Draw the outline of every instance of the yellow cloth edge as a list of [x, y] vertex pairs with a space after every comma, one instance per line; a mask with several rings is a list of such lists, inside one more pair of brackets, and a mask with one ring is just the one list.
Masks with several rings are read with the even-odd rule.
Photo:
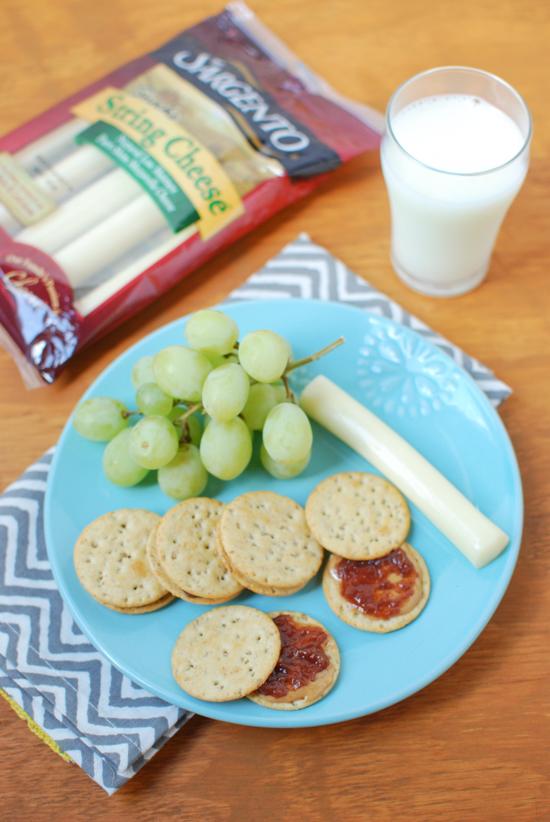
[[73, 761], [69, 755], [60, 749], [56, 742], [22, 709], [20, 705], [16, 702], [6, 693], [0, 688], [0, 694], [16, 714], [22, 719], [26, 720], [28, 726], [32, 733], [33, 733], [54, 752], [67, 762], [72, 763]]

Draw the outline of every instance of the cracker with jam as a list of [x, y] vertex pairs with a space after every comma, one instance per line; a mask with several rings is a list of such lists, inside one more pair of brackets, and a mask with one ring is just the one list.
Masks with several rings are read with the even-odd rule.
[[416, 619], [427, 603], [430, 591], [430, 578], [427, 566], [420, 554], [406, 542], [382, 557], [364, 561], [350, 560], [334, 555], [330, 557], [323, 575], [323, 590], [328, 604], [338, 617], [355, 628], [369, 632], [386, 633], [400, 629]]
[[295, 710], [307, 707], [322, 699], [332, 688], [337, 680], [340, 668], [340, 657], [338, 647], [335, 640], [322, 624], [308, 615], [292, 611], [277, 611], [269, 613], [279, 630], [281, 641], [281, 649], [278, 661], [270, 675], [259, 689], [248, 695], [249, 699], [265, 707], [280, 710]]
[[278, 611], [270, 614], [245, 606], [227, 606], [208, 611], [188, 624], [180, 634], [172, 651], [172, 668], [174, 677], [183, 690], [198, 699], [218, 702], [234, 700], [245, 696], [262, 706], [280, 710], [295, 710], [307, 707], [323, 698], [332, 688], [338, 677], [340, 666], [340, 656], [336, 642], [322, 624], [305, 614], [291, 611]]

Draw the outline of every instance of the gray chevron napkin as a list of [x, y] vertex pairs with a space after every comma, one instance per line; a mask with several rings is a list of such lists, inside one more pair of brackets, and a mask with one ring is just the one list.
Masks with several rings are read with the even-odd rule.
[[[48, 452], [3, 493], [0, 503], [0, 692], [48, 744], [80, 767], [110, 795], [127, 782], [192, 715], [161, 700], [131, 682], [98, 653], [75, 624], [56, 587], [48, 561], [43, 530], [43, 502], [53, 449]], [[228, 302], [252, 299], [307, 297], [344, 302], [391, 318], [417, 331], [442, 349], [469, 373], [496, 406], [512, 392], [486, 367], [458, 349], [350, 271], [343, 263], [302, 234], [229, 296]]]
[[36, 723], [38, 735], [52, 747], [80, 766], [110, 794], [126, 783], [192, 715], [165, 702], [132, 683], [96, 651], [74, 622], [56, 587], [49, 565], [43, 530], [43, 507], [47, 478], [53, 453], [52, 448], [3, 493], [0, 499], [0, 687], [11, 702]]

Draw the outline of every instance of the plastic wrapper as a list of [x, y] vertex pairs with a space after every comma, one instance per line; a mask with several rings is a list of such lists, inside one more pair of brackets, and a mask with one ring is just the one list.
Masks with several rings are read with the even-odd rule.
[[308, 194], [335, 168], [379, 143], [382, 119], [375, 111], [341, 97], [293, 56], [242, 3], [232, 3], [217, 15], [198, 23], [156, 50], [120, 68], [57, 105], [0, 140], [0, 302], [1, 342], [12, 352], [29, 387], [51, 383], [79, 350], [142, 309], [196, 268], [287, 205]]

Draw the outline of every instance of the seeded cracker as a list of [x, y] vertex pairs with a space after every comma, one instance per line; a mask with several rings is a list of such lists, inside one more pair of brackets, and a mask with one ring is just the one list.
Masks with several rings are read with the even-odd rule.
[[307, 527], [303, 509], [291, 499], [271, 492], [250, 492], [237, 497], [225, 507], [220, 521], [219, 532], [222, 553], [234, 573], [249, 589], [261, 594], [265, 593], [286, 595], [303, 587], [318, 572], [323, 556], [323, 550]]
[[415, 567], [418, 576], [414, 590], [410, 599], [404, 602], [398, 613], [386, 619], [370, 615], [350, 602], [341, 594], [340, 583], [334, 572], [338, 563], [342, 559], [338, 556], [331, 556], [325, 568], [323, 576], [323, 592], [330, 607], [339, 618], [353, 627], [365, 631], [377, 633], [388, 633], [403, 628], [417, 618], [424, 608], [429, 598], [430, 590], [430, 576], [426, 563], [420, 554], [407, 543], [403, 543], [400, 548]]
[[175, 679], [182, 689], [198, 699], [220, 702], [238, 699], [254, 691], [268, 678], [278, 659], [281, 646], [279, 631], [271, 618], [263, 612], [246, 606], [227, 606], [209, 610], [188, 624], [177, 639], [172, 654], [172, 670]]
[[274, 619], [282, 614], [291, 617], [299, 626], [313, 626], [323, 630], [327, 637], [323, 649], [329, 661], [328, 667], [317, 674], [314, 680], [298, 688], [289, 690], [284, 696], [278, 697], [257, 692], [248, 695], [248, 699], [268, 708], [279, 710], [298, 710], [309, 706], [323, 698], [333, 687], [338, 677], [340, 668], [340, 654], [335, 640], [322, 624], [308, 615], [292, 611], [274, 611], [268, 615]]
[[168, 590], [173, 596], [194, 604], [202, 604], [211, 605], [223, 603], [234, 597], [233, 593], [230, 597], [213, 599], [193, 596], [176, 585], [172, 580], [168, 578], [158, 558], [156, 550], [156, 538], [158, 530], [158, 525], [150, 534], [147, 547], [147, 555], [152, 572], [157, 578], [160, 584]]
[[149, 552], [155, 555], [152, 561], [153, 567], [168, 589], [178, 596], [183, 592], [190, 601], [202, 600], [210, 603], [232, 599], [241, 592], [242, 586], [232, 575], [224, 563], [218, 549], [217, 527], [224, 505], [216, 500], [202, 497], [187, 500], [175, 506], [164, 515], [157, 530], [154, 549]]
[[147, 557], [146, 548], [150, 533], [157, 525], [160, 519], [156, 514], [140, 509], [120, 509], [100, 516], [86, 527], [77, 540], [74, 551], [74, 563], [76, 572], [83, 587], [99, 602], [110, 607], [128, 612], [132, 609], [139, 609], [156, 604], [160, 608], [159, 601], [165, 598], [168, 592], [158, 581], [151, 571]]
[[242, 572], [235, 572], [230, 563], [223, 549], [223, 546], [220, 539], [219, 548], [222, 558], [226, 565], [230, 568], [233, 575], [241, 584], [244, 588], [259, 594], [267, 596], [290, 596], [305, 587], [301, 584], [289, 588], [275, 587], [267, 585], [262, 585], [254, 581], [249, 580]]
[[410, 516], [407, 504], [400, 492], [390, 482], [373, 474], [360, 472], [333, 474], [316, 487], [307, 500], [305, 511], [308, 525], [317, 540], [330, 552], [349, 559], [365, 560], [382, 556], [403, 543], [407, 536], [410, 526]]

